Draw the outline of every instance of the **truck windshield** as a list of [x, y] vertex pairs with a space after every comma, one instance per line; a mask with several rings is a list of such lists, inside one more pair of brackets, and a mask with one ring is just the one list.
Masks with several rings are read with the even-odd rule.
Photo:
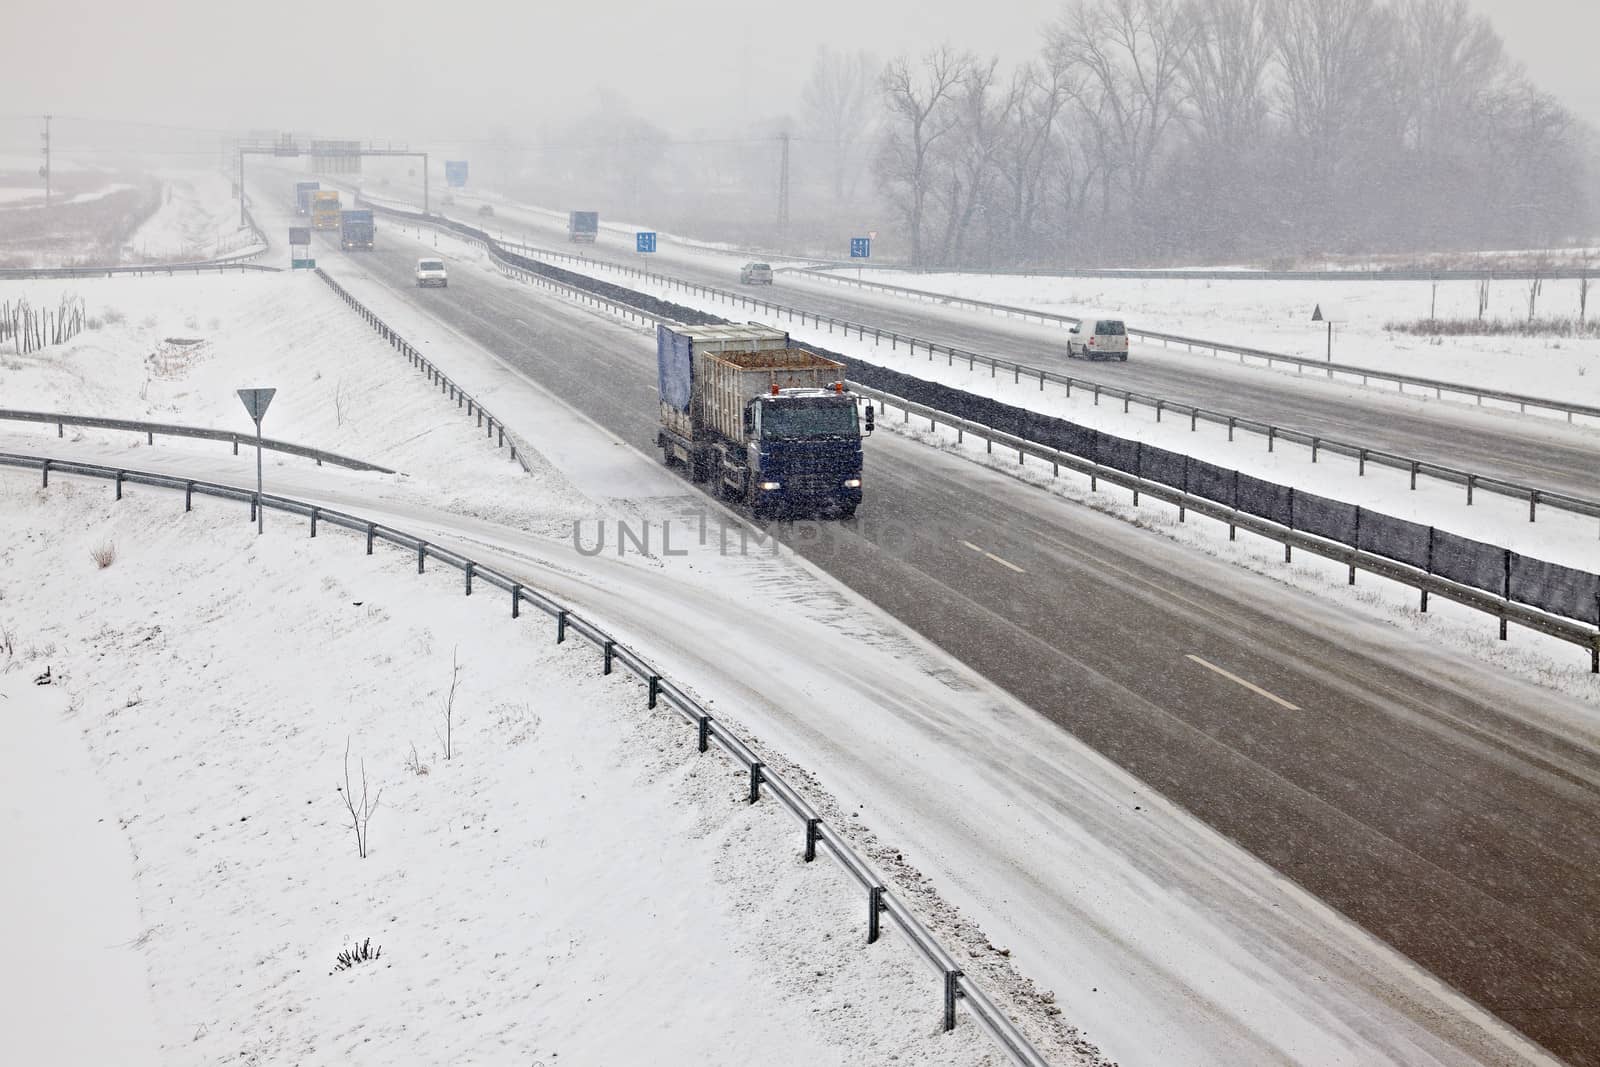
[[825, 436], [853, 436], [857, 434], [856, 408], [853, 399], [811, 399], [807, 398], [764, 404], [761, 416], [761, 430], [763, 438], [792, 439]]
[[440, 271], [444, 270], [444, 265], [442, 261], [438, 260], [424, 260], [419, 262], [418, 269], [425, 271]]

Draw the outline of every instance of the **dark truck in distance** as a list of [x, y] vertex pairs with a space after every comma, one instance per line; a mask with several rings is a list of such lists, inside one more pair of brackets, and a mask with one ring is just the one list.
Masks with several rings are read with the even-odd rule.
[[340, 211], [339, 215], [340, 227], [340, 246], [342, 250], [373, 250], [375, 229], [373, 212], [369, 209], [349, 209]]
[[296, 183], [295, 190], [297, 214], [306, 215], [310, 214], [311, 194], [320, 188], [320, 183], [316, 181], [300, 181]]
[[843, 389], [844, 364], [791, 345], [788, 333], [756, 324], [695, 327], [658, 326], [659, 446], [668, 465], [683, 462], [695, 482], [712, 482], [725, 495], [745, 501], [760, 518], [777, 513], [828, 512], [849, 518], [862, 500], [863, 437], [875, 428], [871, 403], [858, 421], [857, 397]]
[[576, 242], [595, 243], [597, 238], [599, 226], [599, 216], [597, 212], [591, 211], [571, 211], [569, 215], [568, 225], [569, 241]]

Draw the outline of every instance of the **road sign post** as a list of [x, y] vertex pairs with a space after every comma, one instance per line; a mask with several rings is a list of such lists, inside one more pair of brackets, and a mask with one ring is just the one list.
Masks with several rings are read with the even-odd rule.
[[[852, 237], [850, 244], [850, 258], [855, 259], [865, 259], [870, 258], [872, 237]], [[858, 265], [858, 281], [861, 276], [861, 270]]]
[[[1333, 326], [1336, 321], [1345, 321], [1345, 315], [1331, 303], [1325, 310], [1319, 302], [1314, 309], [1311, 321], [1316, 322], [1325, 322], [1327, 329], [1326, 361], [1331, 364], [1331, 353]], [[1330, 378], [1333, 372], [1330, 370]]]
[[264, 532], [264, 509], [262, 505], [263, 480], [262, 469], [262, 440], [261, 423], [276, 390], [272, 388], [237, 389], [238, 395], [255, 424], [257, 441], [257, 488], [255, 502], [255, 508], [258, 526], [258, 536]]
[[[288, 231], [288, 241], [291, 253], [291, 270], [300, 269], [314, 269], [316, 264], [310, 254], [311, 232], [309, 227], [290, 227]], [[296, 248], [301, 249], [297, 254]]]

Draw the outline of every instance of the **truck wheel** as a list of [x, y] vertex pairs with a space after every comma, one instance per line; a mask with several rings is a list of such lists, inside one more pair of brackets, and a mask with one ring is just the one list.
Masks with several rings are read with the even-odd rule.
[[852, 504], [842, 506], [839, 510], [839, 519], [850, 519], [854, 517], [857, 509], [857, 505]]

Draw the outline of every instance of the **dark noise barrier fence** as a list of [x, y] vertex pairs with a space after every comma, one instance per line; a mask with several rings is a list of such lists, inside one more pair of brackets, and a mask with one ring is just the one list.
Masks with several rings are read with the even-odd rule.
[[[1508, 549], [1261, 479], [1188, 456], [879, 366], [857, 357], [808, 346], [849, 366], [850, 380], [1071, 455], [1195, 495], [1291, 529], [1334, 541], [1560, 617], [1600, 627], [1600, 575], [1522, 555]], [[520, 269], [687, 326], [725, 324], [728, 320], [511, 252], [482, 230], [451, 220], [379, 207], [384, 213], [446, 230], [489, 248], [496, 259]]]

